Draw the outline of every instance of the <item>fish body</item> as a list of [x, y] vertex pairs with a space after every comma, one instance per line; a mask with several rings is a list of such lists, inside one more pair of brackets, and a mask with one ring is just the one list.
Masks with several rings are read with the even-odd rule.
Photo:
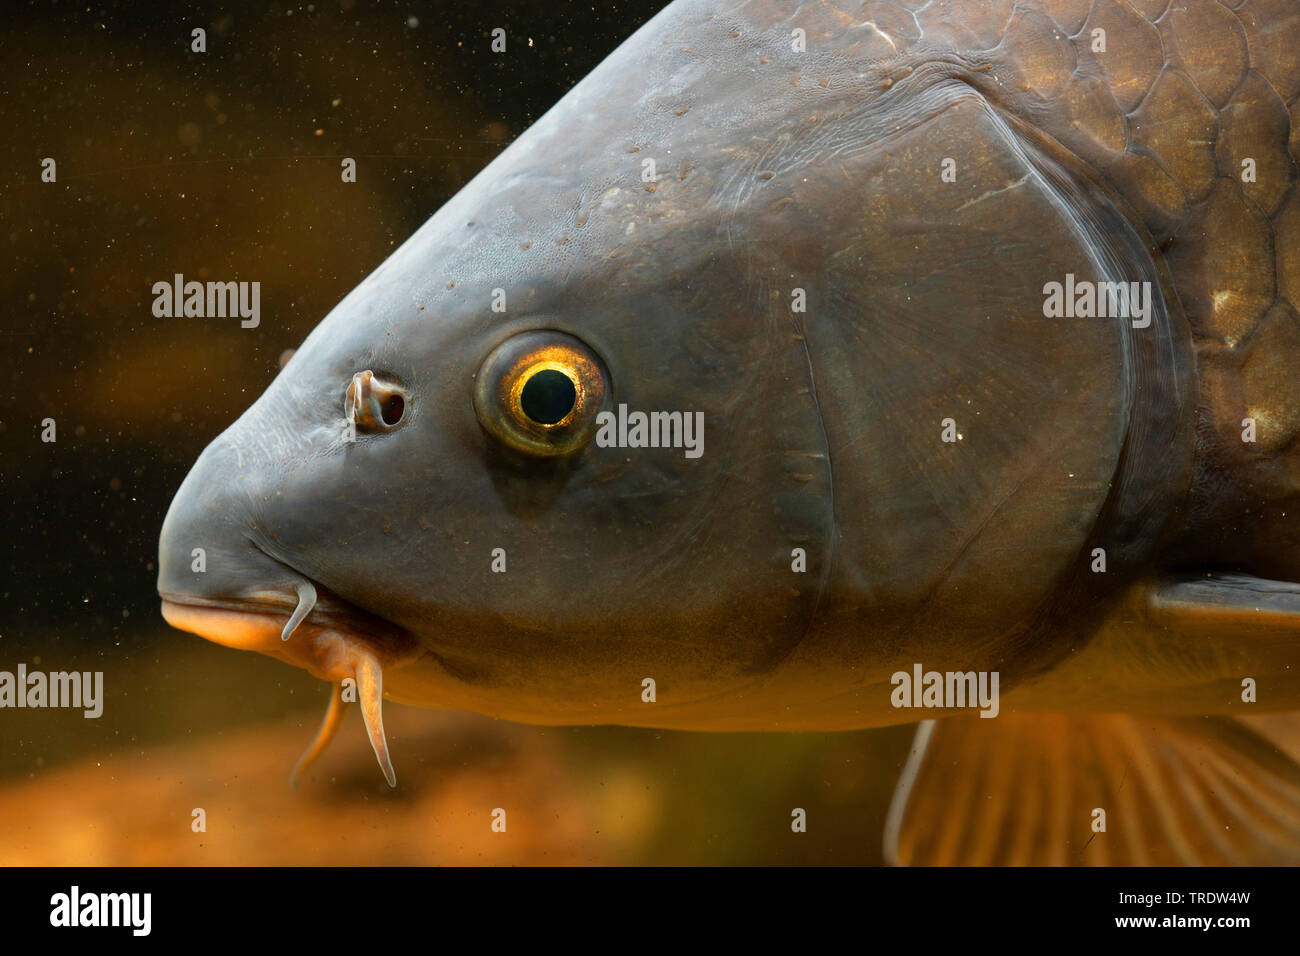
[[[1073, 746], [1105, 764], [1104, 745], [1120, 739], [1139, 763], [1179, 739], [1189, 767], [1233, 765], [1237, 779], [1281, 778], [1282, 796], [1253, 789], [1234, 806], [1286, 808], [1226, 849], [1200, 812], [1181, 840], [1133, 824], [1104, 861], [1298, 859], [1300, 771], [1260, 737], [1226, 722], [1208, 735], [1178, 721], [1300, 709], [1300, 400], [1300, 193], [1295, 189], [1300, 8], [1285, 2], [947, 2], [788, 3], [676, 1], [633, 36], [470, 183], [325, 318], [258, 401], [206, 450], [179, 491], [162, 529], [159, 588], [169, 622], [226, 644], [270, 653], [336, 683], [353, 680], [379, 760], [392, 781], [379, 708], [381, 698], [539, 723], [607, 723], [718, 731], [852, 729], [929, 719], [904, 778], [889, 840], [897, 860], [1038, 862], [1028, 843], [908, 837], [907, 795], [946, 791], [924, 754], [960, 734], [1017, 757], [988, 763], [988, 787], [1005, 796], [1021, 760], [1042, 768]], [[898, 674], [997, 674], [998, 717], [985, 721], [945, 698], [918, 712]], [[1121, 775], [1101, 795], [1061, 784], [1047, 860], [1082, 863], [1091, 806], [1120, 792]], [[312, 758], [343, 716], [337, 694]]]

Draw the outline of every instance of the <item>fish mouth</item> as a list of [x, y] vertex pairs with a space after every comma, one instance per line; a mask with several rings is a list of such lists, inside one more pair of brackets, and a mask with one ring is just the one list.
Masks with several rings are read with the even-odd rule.
[[296, 578], [294, 592], [284, 589], [258, 590], [241, 597], [217, 598], [159, 588], [164, 618], [172, 625], [228, 647], [261, 652], [304, 667], [321, 679], [332, 679], [333, 674], [317, 668], [297, 651], [299, 635], [309, 638], [327, 629], [365, 641], [395, 666], [406, 662], [403, 648], [416, 643], [406, 630], [344, 599], [322, 585], [277, 561]]
[[255, 549], [295, 579], [296, 596], [281, 590], [254, 591], [241, 598], [212, 597], [159, 589], [163, 617], [170, 625], [228, 647], [260, 652], [301, 668], [335, 686], [326, 715], [315, 739], [299, 760], [289, 779], [292, 785], [332, 740], [351, 702], [359, 702], [368, 735], [377, 760], [390, 786], [397, 786], [382, 724], [383, 672], [402, 667], [422, 655], [418, 643], [405, 630], [353, 604], [270, 555], [253, 543]]

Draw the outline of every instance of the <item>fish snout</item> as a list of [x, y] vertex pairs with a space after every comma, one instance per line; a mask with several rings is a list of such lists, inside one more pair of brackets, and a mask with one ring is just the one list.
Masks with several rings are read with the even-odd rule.
[[401, 630], [347, 602], [272, 555], [271, 535], [258, 525], [258, 503], [275, 497], [275, 490], [255, 484], [263, 463], [249, 460], [227, 433], [207, 448], [183, 482], [169, 508], [160, 536], [158, 589], [164, 618], [173, 626], [230, 647], [266, 653], [336, 685], [325, 722], [293, 773], [295, 779], [318, 755], [337, 730], [349, 699], [359, 702], [372, 748], [390, 786], [396, 782], [384, 735], [381, 711], [383, 671], [407, 663], [418, 654], [418, 649]]
[[236, 446], [223, 436], [211, 444], [201, 455], [175, 495], [164, 520], [159, 543], [158, 593], [168, 603], [190, 606], [237, 608], [265, 605], [268, 611], [282, 613], [293, 609], [302, 577], [264, 553], [255, 543], [251, 530], [252, 505], [242, 456]]

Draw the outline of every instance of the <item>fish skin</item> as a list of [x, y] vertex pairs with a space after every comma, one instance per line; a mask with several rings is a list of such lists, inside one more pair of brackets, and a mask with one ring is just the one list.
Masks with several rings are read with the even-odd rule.
[[[263, 397], [205, 452], [172, 504], [160, 545], [160, 592], [215, 601], [254, 599], [287, 615], [298, 579], [317, 583], [322, 616], [378, 618], [387, 698], [540, 723], [615, 723], [712, 730], [839, 730], [915, 720], [889, 705], [890, 675], [919, 661], [942, 670], [999, 669], [1011, 711], [1019, 689], [1045, 710], [1064, 686], [1078, 710], [1141, 710], [1130, 685], [1108, 694], [1103, 667], [1079, 651], [1103, 634], [1119, 668], [1137, 647], [1152, 672], [1187, 649], [1113, 626], [1176, 569], [1228, 568], [1282, 581], [1300, 580], [1300, 405], [1295, 398], [1300, 338], [1300, 205], [1295, 166], [1300, 6], [1250, 0], [1233, 9], [1207, 2], [775, 3], [678, 0], [633, 36], [432, 218], [321, 322]], [[510, 336], [541, 327], [581, 338], [608, 366], [614, 399], [641, 409], [703, 410], [709, 449], [699, 461], [589, 448], [565, 462], [537, 465], [506, 456], [476, 420], [467, 395], [482, 357]], [[1151, 327], [1042, 317], [1042, 285], [1067, 274], [1152, 282], [1157, 306]], [[363, 368], [396, 377], [413, 396], [403, 428], [345, 445], [337, 428], [344, 387]], [[1160, 695], [1180, 713], [1225, 713], [1224, 671]], [[210, 540], [222, 571], [197, 584], [184, 568], [192, 541]], [[1266, 666], [1281, 676], [1297, 662], [1294, 648], [1276, 641]], [[309, 640], [280, 651], [250, 638], [248, 645], [309, 666]], [[1259, 709], [1300, 707], [1294, 679]], [[955, 417], [963, 441], [940, 443], [939, 421]], [[1240, 441], [1247, 413], [1261, 424], [1258, 448]], [[1088, 558], [1095, 546], [1107, 549], [1108, 574], [1091, 574]], [[493, 576], [487, 555], [505, 547], [511, 571]], [[790, 312], [791, 288], [807, 288], [808, 313]], [[1257, 159], [1256, 184], [1236, 175], [1242, 157]], [[808, 550], [808, 572], [790, 573], [794, 547]], [[510, 297], [503, 317], [488, 310], [494, 288]], [[654, 706], [639, 698], [644, 676], [659, 683]], [[941, 161], [956, 159], [957, 182], [940, 183]], [[642, 182], [643, 159], [656, 159], [658, 182]], [[807, 52], [790, 49], [794, 28], [806, 30]], [[1105, 30], [1108, 52], [1093, 52], [1094, 30]]]
[[[1015, 234], [1060, 230], [1055, 194], [1033, 182], [1008, 189], [1032, 169], [1014, 151], [1039, 149], [1042, 164], [1063, 164], [1119, 207], [1138, 245], [1179, 239], [1150, 208], [1151, 180], [1128, 173], [1127, 157], [1183, 146], [1173, 134], [1140, 138], [1108, 89], [1122, 89], [1137, 111], [1170, 63], [1151, 68], [1161, 31], [1122, 5], [1094, 4], [1081, 28], [1061, 5], [1021, 5], [993, 36], [984, 5], [927, 5], [910, 28], [864, 27], [827, 5], [672, 4], [548, 113], [332, 312], [258, 404], [208, 451], [189, 481], [242, 474], [207, 526], [218, 544], [233, 526], [291, 568], [412, 635], [433, 677], [390, 676], [391, 696], [485, 707], [457, 684], [513, 688], [492, 710], [522, 719], [602, 719], [754, 726], [755, 701], [717, 719], [707, 713], [728, 690], [770, 688], [778, 664], [795, 701], [815, 686], [822, 698], [873, 696], [899, 664], [933, 655], [931, 633], [946, 633], [953, 668], [1014, 655], [1036, 672], [1060, 652], [1026, 627], [1068, 578], [1102, 511], [1126, 506], [1108, 495], [1112, 478], [1131, 492], [1124, 539], [1108, 542], [1134, 565], [1150, 561], [1176, 503], [1203, 519], [1224, 514], [1243, 469], [1210, 469], [1233, 448], [1205, 442], [1207, 403], [1193, 411], [1193, 362], [1208, 363], [1198, 300], [1163, 256], [1145, 265], [1165, 291], [1161, 354], [1141, 355], [1154, 335], [1123, 341], [1110, 328], [1004, 328], [932, 321], [965, 297], [1033, 303], [1041, 283], [1096, 255], [1085, 235], [1050, 263], [1018, 249]], [[501, 467], [475, 419], [431, 408], [448, 382], [465, 381], [484, 352], [513, 332], [543, 326], [573, 332], [602, 356], [633, 407], [704, 409], [712, 452], [700, 463], [659, 457], [639, 470], [590, 453], [563, 475]], [[336, 432], [339, 382], [368, 365], [390, 369], [416, 393], [409, 428], [344, 449]], [[1025, 386], [1007, 385], [976, 414], [1001, 418], [992, 453], [955, 465], [930, 433], [965, 379], [1022, 376], [1031, 354], [1057, 362]], [[712, 700], [708, 708], [668, 703], [651, 715], [606, 690], [630, 668], [673, 686], [668, 701]], [[557, 581], [521, 572], [544, 559], [600, 596], [601, 614], [551, 606]], [[1051, 495], [1027, 501], [1026, 445], [1074, 477]], [[1065, 420], [1021, 421], [1073, 394], [1086, 413], [1068, 419], [1077, 441], [1063, 453], [1046, 447]], [[318, 518], [336, 500], [356, 501], [358, 526], [322, 546]], [[793, 726], [874, 723], [890, 714], [838, 701], [843, 713], [788, 717]], [[721, 568], [697, 533], [729, 523], [748, 532]], [[981, 256], [1039, 276], [1010, 292], [983, 284]], [[935, 184], [937, 123], [964, 173], [950, 191]], [[886, 338], [914, 364], [965, 363], [954, 377], [912, 368], [889, 379]], [[1117, 122], [1132, 150], [1101, 157], [1080, 138]], [[392, 555], [426, 560], [399, 588], [370, 580]], [[866, 415], [845, 411], [872, 375], [891, 393]], [[232, 583], [274, 591], [296, 576], [268, 565]], [[502, 545], [519, 569], [497, 588], [481, 555]], [[811, 287], [813, 306], [805, 319], [784, 308], [791, 274]], [[1086, 48], [1091, 23], [1109, 27], [1115, 58], [1103, 61]], [[660, 531], [603, 536], [599, 562], [584, 557], [596, 528], [651, 526]], [[809, 573], [792, 587], [784, 554], [811, 542]], [[650, 151], [669, 158], [653, 194], [637, 176]], [[862, 615], [876, 619], [866, 639], [890, 659], [870, 668], [862, 661]], [[617, 135], [581, 127], [596, 107], [618, 116]], [[518, 303], [499, 321], [484, 306], [499, 285]], [[904, 313], [912, 281], [929, 281], [927, 308]], [[1154, 433], [1162, 461], [1117, 468], [1148, 444]], [[891, 320], [870, 326], [835, 310], [891, 310]], [[457, 489], [444, 507], [433, 494], [395, 501], [439, 481]], [[588, 637], [604, 617], [621, 620], [622, 641]], [[326, 474], [284, 473], [286, 462], [333, 461]], [[1134, 383], [1141, 374], [1169, 395], [1137, 402]], [[741, 312], [699, 319], [748, 288]], [[996, 521], [986, 501], [1023, 509], [1016, 522]], [[1176, 529], [1184, 561], [1201, 540], [1191, 527]], [[792, 23], [808, 31], [808, 53], [790, 50]], [[863, 207], [827, 200], [862, 184]], [[1087, 357], [1088, 374], [1069, 379], [1059, 366]], [[880, 431], [905, 447], [902, 455], [880, 455]], [[983, 357], [957, 353], [963, 338], [980, 343]], [[1260, 53], [1254, 75], [1267, 82], [1273, 63]], [[462, 598], [491, 592], [486, 614]], [[543, 670], [552, 676], [543, 694], [527, 688]], [[741, 391], [712, 388], [709, 379], [747, 383]], [[567, 657], [584, 661], [556, 679], [555, 667]], [[967, 238], [965, 259], [939, 250]], [[748, 517], [757, 507], [781, 514], [768, 523]], [[1133, 268], [1143, 249], [1115, 250]], [[173, 575], [164, 545], [162, 582]]]

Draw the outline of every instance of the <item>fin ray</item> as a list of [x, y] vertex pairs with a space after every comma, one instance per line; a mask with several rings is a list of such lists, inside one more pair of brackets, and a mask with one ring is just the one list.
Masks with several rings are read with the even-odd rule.
[[[888, 862], [922, 865], [973, 865], [994, 862], [1015, 865], [1250, 865], [1300, 863], [1300, 764], [1273, 740], [1232, 717], [1154, 718], [1116, 714], [1005, 714], [992, 722], [960, 717], [922, 723], [889, 811], [885, 849]], [[1106, 812], [1106, 831], [1092, 832], [1095, 808]]]

